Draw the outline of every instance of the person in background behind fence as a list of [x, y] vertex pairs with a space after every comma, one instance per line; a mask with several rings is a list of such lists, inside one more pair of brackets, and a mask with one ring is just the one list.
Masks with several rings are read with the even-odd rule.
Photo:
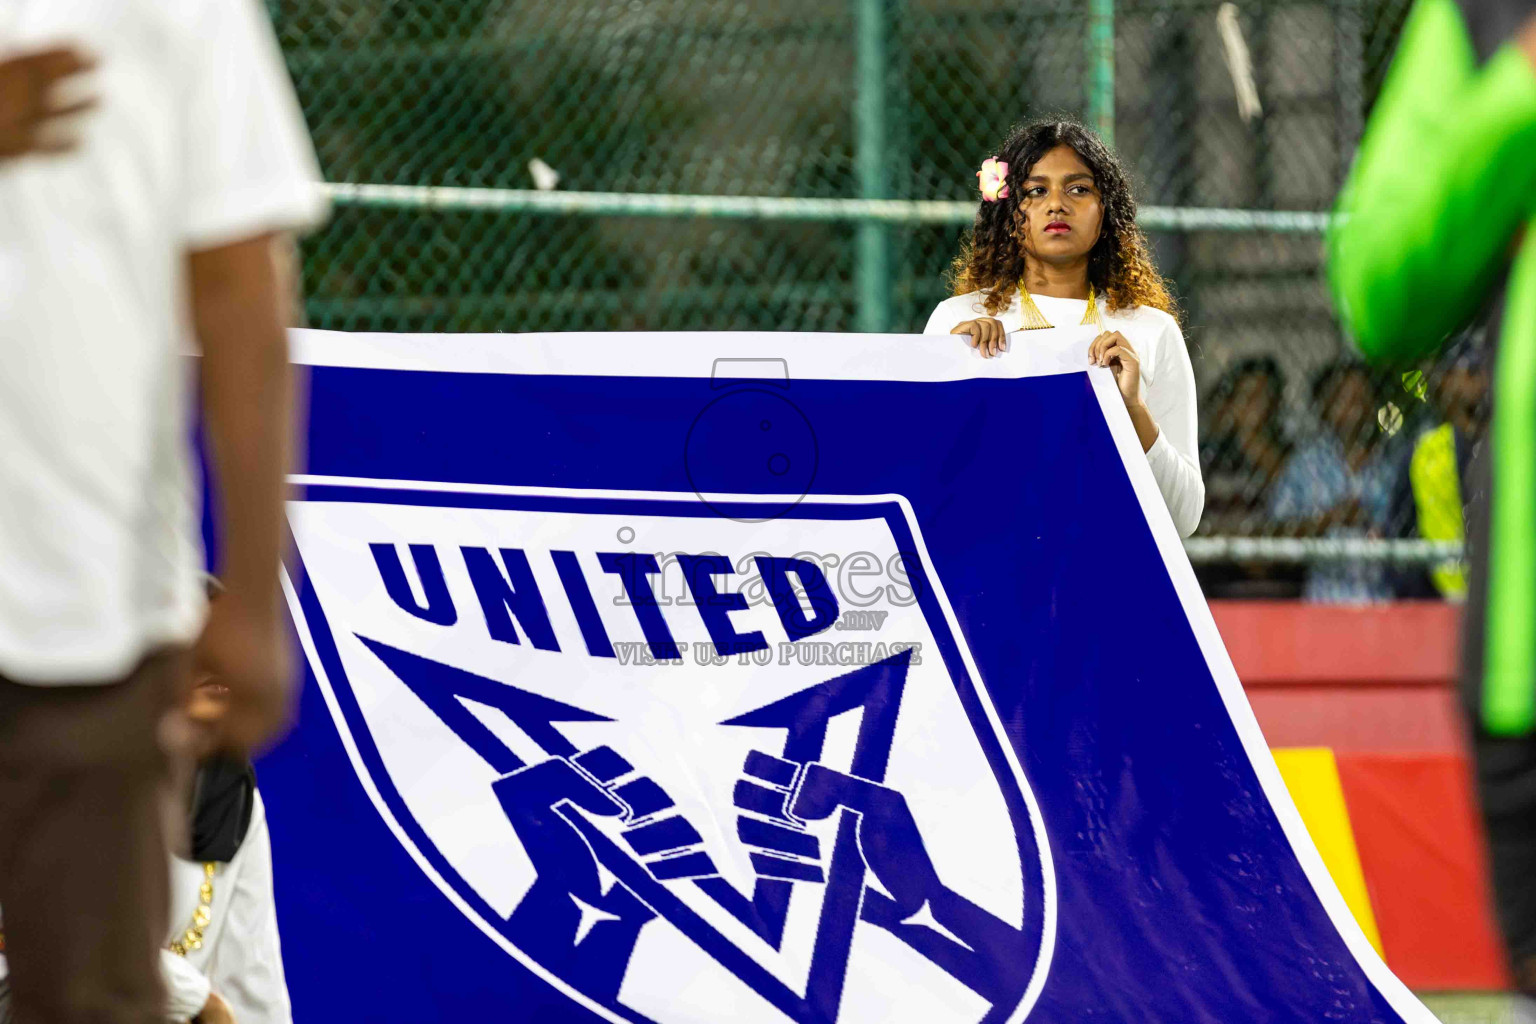
[[1202, 525], [1213, 534], [1229, 537], [1254, 533], [1265, 517], [1270, 491], [1290, 457], [1292, 446], [1283, 429], [1285, 378], [1277, 362], [1271, 357], [1246, 358], [1227, 369], [1206, 400], [1212, 411], [1208, 439], [1201, 449], [1203, 471], [1207, 489], [1207, 501]]
[[1469, 470], [1467, 533], [1470, 564], [1462, 668], [1463, 695], [1474, 730], [1474, 752], [1499, 914], [1518, 985], [1536, 995], [1536, 263], [1536, 57], [1536, 3], [1527, 0], [1417, 0], [1338, 206], [1339, 216], [1329, 238], [1329, 275], [1343, 322], [1368, 358], [1398, 363], [1438, 348], [1483, 307], [1497, 309], [1488, 333], [1497, 345], [1490, 438]]
[[[1270, 494], [1269, 515], [1291, 536], [1339, 539], [1398, 537], [1409, 520], [1406, 447], [1392, 423], [1382, 425], [1383, 391], [1377, 378], [1360, 362], [1344, 358], [1326, 365], [1314, 375], [1311, 388], [1312, 407], [1319, 410], [1323, 429], [1297, 447]], [[1395, 574], [1386, 562], [1341, 559], [1315, 562], [1308, 568], [1303, 596], [1311, 601], [1355, 603], [1391, 600], [1398, 592]]]
[[[242, 750], [271, 736], [287, 717], [291, 687], [277, 582], [292, 404], [286, 334], [295, 290], [287, 231], [316, 224], [325, 211], [316, 162], [264, 8], [255, 0], [8, 0], [0, 8], [0, 153], [0, 479], [0, 884], [12, 994], [19, 1024], [149, 1024], [163, 1019], [157, 952], [168, 925], [168, 791], [193, 655], [230, 689], [230, 707], [221, 724], [223, 746]], [[225, 597], [206, 613], [189, 447], [187, 350], [200, 346], [202, 395], [218, 485]], [[96, 108], [68, 95], [69, 70], [95, 68]]]
[[[1291, 457], [1293, 446], [1285, 430], [1285, 377], [1276, 359], [1266, 356], [1242, 359], [1226, 370], [1207, 398], [1206, 405], [1212, 410], [1208, 437], [1200, 450], [1208, 497], [1201, 530], [1217, 536], [1253, 535], [1269, 525], [1269, 506], [1274, 485]], [[1272, 562], [1242, 563], [1230, 562], [1196, 566], [1196, 573], [1208, 598], [1280, 598], [1300, 596], [1303, 574], [1297, 566]]]
[[1008, 333], [1058, 326], [1094, 325], [1101, 331], [1090, 347], [1090, 362], [1110, 368], [1179, 535], [1187, 537], [1198, 527], [1205, 498], [1197, 450], [1196, 388], [1192, 368], [1170, 296], [1136, 224], [1136, 204], [1118, 159], [1095, 133], [1077, 122], [1049, 119], [1015, 128], [999, 152], [979, 170], [982, 198], [970, 241], [955, 263], [955, 295], [939, 304], [927, 323], [924, 334], [960, 334], [986, 358], [1005, 352]]

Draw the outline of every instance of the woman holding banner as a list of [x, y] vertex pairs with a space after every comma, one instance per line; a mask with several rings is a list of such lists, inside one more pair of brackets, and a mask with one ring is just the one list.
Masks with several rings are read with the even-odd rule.
[[1190, 536], [1198, 526], [1205, 497], [1198, 457], [1195, 381], [1173, 302], [1136, 225], [1136, 206], [1124, 173], [1113, 153], [1090, 129], [1071, 121], [1053, 120], [1028, 124], [1013, 131], [998, 155], [985, 161], [979, 174], [982, 201], [971, 238], [955, 264], [955, 295], [941, 303], [930, 317], [925, 334], [958, 333], [985, 358], [1005, 353], [1009, 333], [1060, 326], [1091, 325], [1099, 328], [1088, 352], [1090, 364], [1110, 368], [1162, 495], [1181, 536]]

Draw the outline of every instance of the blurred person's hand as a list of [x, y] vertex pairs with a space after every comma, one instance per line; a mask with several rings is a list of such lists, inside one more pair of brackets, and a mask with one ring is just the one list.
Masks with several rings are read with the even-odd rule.
[[205, 679], [199, 679], [196, 683], [186, 709], [187, 717], [198, 726], [211, 729], [216, 728], [223, 717], [229, 703], [229, 690], [227, 686], [210, 676]]
[[985, 358], [990, 358], [999, 354], [1005, 350], [1006, 333], [1001, 322], [995, 318], [983, 317], [961, 323], [952, 329], [951, 334], [966, 336], [967, 344], [974, 348]]
[[211, 675], [206, 675], [199, 665], [192, 692], [183, 710], [183, 716], [190, 726], [189, 744], [195, 758], [199, 760], [218, 751], [223, 741], [221, 731], [223, 721], [229, 705], [229, 688], [220, 681], [215, 681]]
[[211, 736], [211, 748], [236, 753], [248, 753], [279, 734], [290, 721], [293, 671], [286, 634], [276, 602], [246, 602], [231, 592], [213, 603], [195, 654], [195, 671], [200, 681], [187, 714]]
[[210, 993], [207, 1003], [194, 1020], [194, 1024], [237, 1024], [236, 1018], [227, 1002], [216, 993]]
[[50, 154], [65, 153], [75, 148], [79, 141], [72, 119], [96, 105], [94, 97], [82, 94], [83, 75], [96, 65], [91, 58], [71, 47], [60, 47], [37, 52], [0, 59], [0, 162], [33, 153]]

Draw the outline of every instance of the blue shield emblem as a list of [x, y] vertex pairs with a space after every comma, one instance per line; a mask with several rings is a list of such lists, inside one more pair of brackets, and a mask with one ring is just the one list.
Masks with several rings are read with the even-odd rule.
[[304, 576], [291, 596], [304, 647], [355, 768], [377, 809], [429, 879], [490, 939], [573, 1001], [613, 1022], [712, 1022], [1017, 1022], [1026, 1018], [1049, 970], [1057, 900], [1043, 820], [900, 498], [767, 499], [385, 484], [314, 480], [288, 510]]

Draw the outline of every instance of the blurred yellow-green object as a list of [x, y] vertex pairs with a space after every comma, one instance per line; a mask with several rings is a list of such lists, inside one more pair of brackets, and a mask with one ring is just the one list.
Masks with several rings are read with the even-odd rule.
[[1340, 317], [1368, 359], [1402, 362], [1435, 349], [1496, 297], [1500, 280], [1506, 279], [1494, 389], [1493, 458], [1484, 590], [1471, 596], [1472, 621], [1483, 621], [1481, 724], [1494, 735], [1527, 735], [1536, 724], [1536, 559], [1536, 235], [1526, 230], [1536, 209], [1536, 68], [1521, 50], [1508, 42], [1481, 63], [1460, 9], [1454, 0], [1417, 0], [1345, 188], [1328, 239], [1330, 279]]
[[[1453, 426], [1448, 423], [1426, 433], [1416, 442], [1410, 464], [1410, 481], [1416, 505], [1419, 534], [1423, 539], [1441, 541], [1463, 541], [1465, 537], [1463, 502]], [[1449, 600], [1464, 601], [1467, 593], [1467, 572], [1463, 560], [1455, 559], [1439, 563], [1431, 568], [1431, 577], [1438, 591]]]

